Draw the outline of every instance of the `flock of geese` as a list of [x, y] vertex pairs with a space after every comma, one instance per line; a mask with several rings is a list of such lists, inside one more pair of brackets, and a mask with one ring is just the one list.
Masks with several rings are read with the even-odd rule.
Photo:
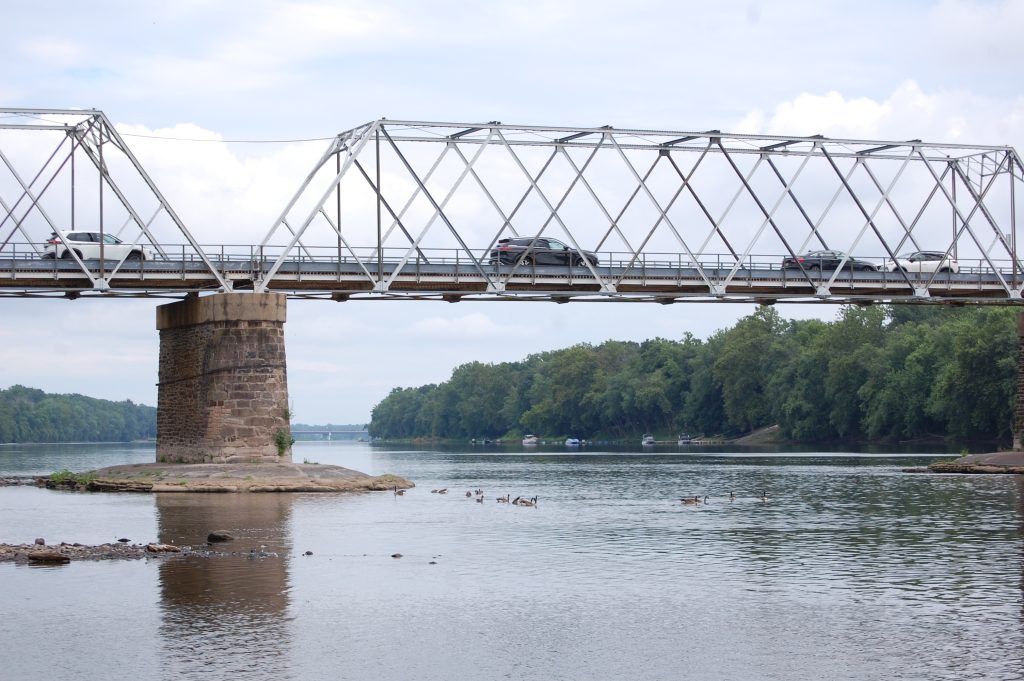
[[[533, 507], [537, 506], [539, 496], [534, 496], [530, 498], [519, 496], [511, 500], [509, 493], [504, 496], [499, 496], [494, 500], [498, 503], [506, 503], [517, 506], [528, 507]], [[474, 498], [477, 503], [484, 503], [485, 497], [482, 489], [468, 490], [464, 493], [466, 498]], [[432, 494], [448, 494], [448, 488], [431, 489]], [[394, 489], [394, 496], [403, 496], [407, 490], [400, 489], [396, 486]]]
[[[706, 495], [702, 498], [699, 494], [694, 496], [681, 498], [680, 500], [683, 505], [692, 505], [707, 504], [710, 497]], [[766, 490], [762, 490], [761, 496], [757, 499], [765, 504], [769, 499], [769, 497]], [[731, 502], [735, 501], [736, 497], [733, 491], [729, 491], [728, 501]]]
[[[518, 506], [535, 507], [538, 502], [538, 497], [527, 498], [520, 496], [510, 500], [510, 494], [495, 499], [497, 503], [507, 503]], [[707, 504], [710, 497], [706, 495], [696, 495], [692, 497], [686, 497], [679, 499], [683, 505], [700, 505]], [[464, 493], [466, 498], [474, 498], [477, 503], [484, 503], [484, 493], [482, 489], [468, 490]], [[431, 494], [448, 494], [448, 488], [431, 489]], [[769, 498], [766, 490], [762, 490], [761, 496], [757, 499], [765, 504]], [[406, 489], [400, 489], [396, 486], [393, 491], [395, 496], [405, 495]], [[729, 491], [728, 502], [734, 502], [736, 498], [734, 491]]]

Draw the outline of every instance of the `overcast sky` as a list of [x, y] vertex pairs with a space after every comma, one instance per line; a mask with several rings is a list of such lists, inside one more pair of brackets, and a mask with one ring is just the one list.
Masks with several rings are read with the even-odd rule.
[[[693, 130], [904, 139], [1024, 147], [1024, 62], [1018, 54], [1024, 27], [1024, 1], [787, 2], [547, 0], [543, 2], [309, 2], [181, 0], [161, 3], [129, 1], [94, 4], [75, 2], [7, 3], [0, 26], [0, 106], [104, 109], [200, 243], [229, 225], [235, 243], [259, 242], [327, 142], [244, 144], [237, 141], [324, 138], [377, 118]], [[291, 301], [286, 329], [291, 400], [299, 423], [365, 423], [371, 408], [393, 388], [443, 381], [459, 363], [509, 361], [582, 342], [708, 335], [752, 311], [745, 305], [551, 304]], [[158, 342], [153, 301], [0, 299], [0, 386], [17, 385], [155, 404]], [[835, 307], [797, 305], [778, 308], [785, 317], [835, 316]], [[220, 140], [213, 143], [153, 140], [139, 135]]]

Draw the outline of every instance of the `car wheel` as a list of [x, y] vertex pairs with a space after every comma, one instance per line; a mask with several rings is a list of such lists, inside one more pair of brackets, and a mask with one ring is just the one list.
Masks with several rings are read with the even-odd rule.
[[55, 257], [55, 253], [49, 252], [45, 252], [47, 253], [43, 253], [40, 257], [43, 259], [54, 259]]
[[573, 257], [572, 266], [577, 267], [582, 267], [586, 266], [584, 258], [578, 256], [574, 258]]
[[[69, 249], [63, 252], [60, 259], [72, 259], [73, 255], [72, 256], [72, 251]], [[74, 253], [81, 259], [81, 254], [76, 250]]]
[[815, 272], [820, 271], [821, 267], [819, 264], [810, 264], [806, 269], [812, 272]]
[[142, 260], [142, 255], [141, 251], [133, 250], [127, 256], [126, 260]]
[[522, 265], [528, 267], [532, 267], [534, 264], [534, 258], [531, 256], [525, 256], [522, 260]]
[[951, 269], [948, 267], [939, 267], [938, 272], [941, 273], [947, 274], [951, 273]]

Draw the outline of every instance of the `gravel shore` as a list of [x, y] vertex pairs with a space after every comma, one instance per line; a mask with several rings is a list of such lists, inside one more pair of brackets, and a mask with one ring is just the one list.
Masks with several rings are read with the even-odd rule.
[[78, 561], [131, 560], [187, 556], [206, 558], [243, 555], [252, 558], [277, 558], [277, 553], [253, 550], [237, 552], [215, 551], [204, 545], [196, 547], [151, 543], [145, 544], [125, 542], [115, 542], [96, 545], [63, 543], [48, 545], [44, 543], [22, 544], [0, 544], [0, 562], [12, 562], [24, 564], [52, 565]]

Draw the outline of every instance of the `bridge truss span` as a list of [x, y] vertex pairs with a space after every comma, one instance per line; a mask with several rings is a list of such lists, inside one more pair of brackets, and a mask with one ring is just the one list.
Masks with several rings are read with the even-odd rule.
[[[149, 295], [155, 282], [146, 282], [144, 263], [197, 263], [202, 272], [202, 290], [231, 290], [232, 282], [212, 263], [105, 114], [100, 110], [0, 108], [0, 272], [0, 295], [47, 295], [118, 294]], [[198, 280], [171, 288], [193, 291]]]
[[973, 303], [1024, 305], [1024, 270], [1017, 239], [1024, 168], [1013, 147], [895, 141], [641, 129], [376, 120], [336, 135], [265, 232], [240, 238], [238, 244], [200, 244], [173, 209], [106, 116], [97, 110], [0, 109], [0, 296], [180, 296], [205, 292], [277, 292], [291, 297], [336, 300], [508, 300], [652, 302]]
[[[511, 299], [652, 301], [949, 302], [1020, 303], [1024, 268], [1017, 251], [1018, 195], [1024, 171], [1012, 147], [891, 141], [629, 129], [420, 122], [380, 120], [338, 134], [259, 244], [268, 259], [253, 282], [254, 289], [336, 299], [369, 298]], [[297, 271], [328, 259], [346, 274], [324, 273], [320, 291], [311, 273], [297, 286]], [[901, 257], [927, 252], [940, 266], [930, 268]], [[507, 262], [499, 248], [518, 244], [517, 258]], [[831, 264], [810, 253], [837, 252]]]

